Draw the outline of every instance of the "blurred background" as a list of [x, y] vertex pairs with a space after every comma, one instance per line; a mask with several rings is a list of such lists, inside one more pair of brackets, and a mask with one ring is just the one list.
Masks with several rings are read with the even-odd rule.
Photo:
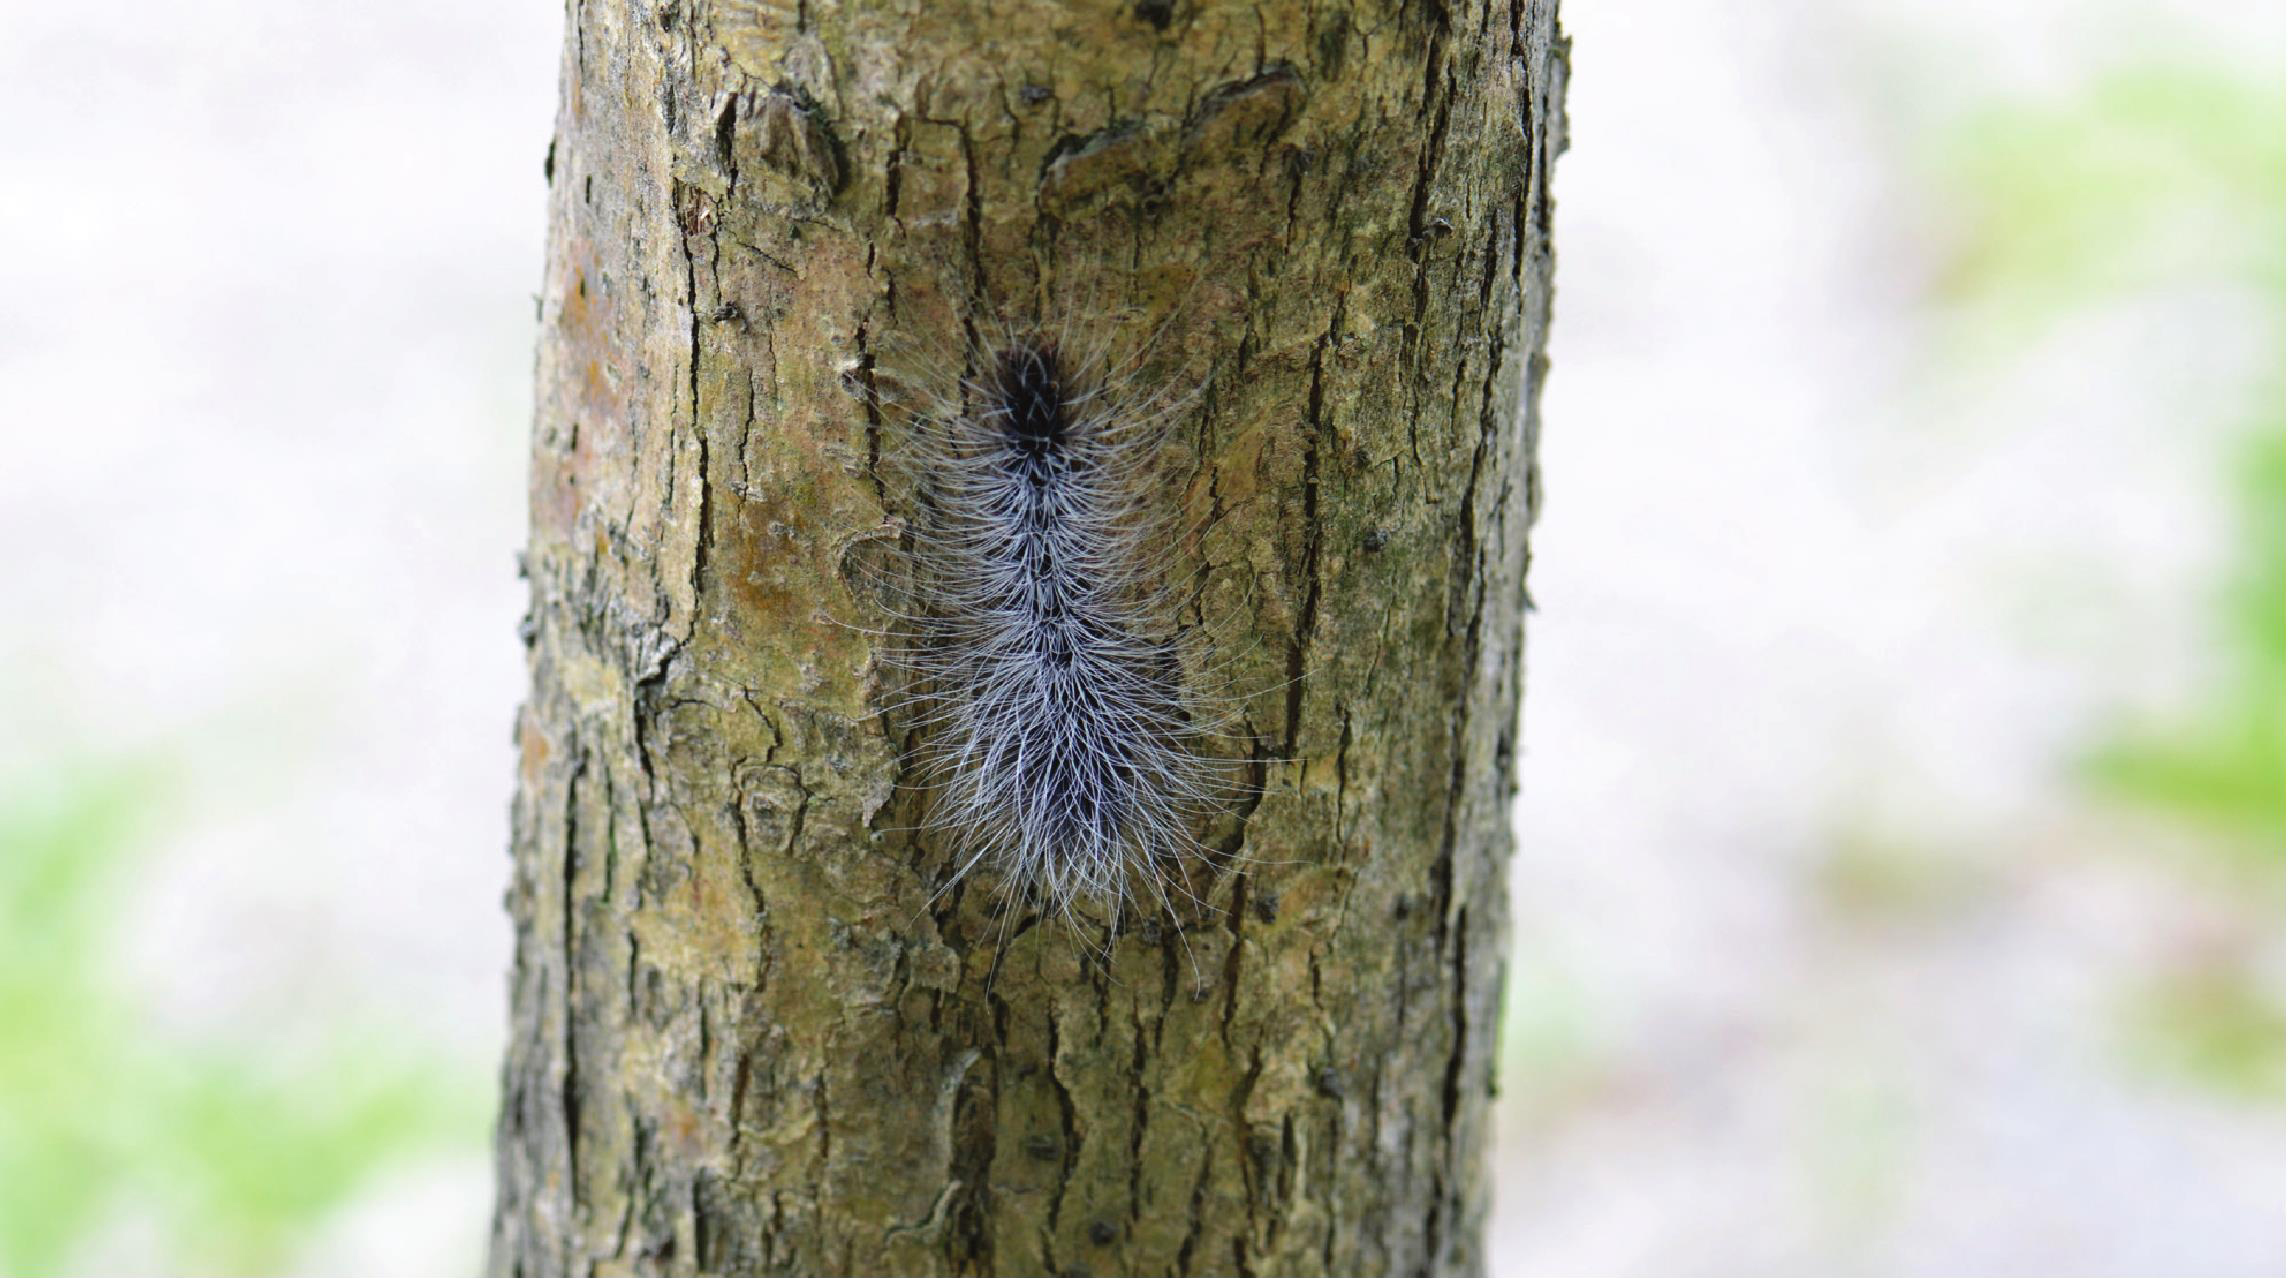
[[[1537, 539], [1492, 1268], [1495, 1274], [2259, 1274], [2282, 1270], [2284, 1148], [2284, 15], [2268, 0], [1567, 2], [1572, 148], [1559, 170], [1560, 273], [1543, 446], [1549, 499]], [[506, 844], [529, 386], [560, 16], [550, 4], [276, 5], [214, 0], [171, 9], [18, 4], [0, 11], [0, 238], [0, 987], [0, 1272], [431, 1275], [475, 1268], [491, 1196], [488, 1144], [504, 1005]]]

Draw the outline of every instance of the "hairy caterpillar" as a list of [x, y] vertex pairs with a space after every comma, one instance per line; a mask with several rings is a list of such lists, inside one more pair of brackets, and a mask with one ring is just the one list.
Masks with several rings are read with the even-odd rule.
[[1058, 332], [1002, 325], [970, 341], [953, 385], [929, 387], [926, 406], [912, 415], [901, 454], [916, 487], [917, 517], [908, 529], [911, 608], [893, 661], [913, 677], [909, 704], [919, 709], [930, 826], [954, 836], [960, 857], [952, 883], [985, 865], [1009, 888], [1065, 918], [1087, 901], [1120, 908], [1143, 887], [1171, 914], [1182, 860], [1202, 854], [1190, 827], [1229, 788], [1205, 747], [1211, 734], [1186, 666], [1179, 601], [1166, 571], [1181, 539], [1153, 483], [1167, 424], [1192, 397], [1141, 389], [1138, 369]]

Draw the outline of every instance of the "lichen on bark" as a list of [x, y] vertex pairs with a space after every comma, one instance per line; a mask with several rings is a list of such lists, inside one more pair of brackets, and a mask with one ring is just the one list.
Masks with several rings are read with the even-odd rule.
[[[1518, 657], [1550, 260], [1548, 177], [1560, 146], [1563, 55], [1550, 0], [1488, 5], [1139, 0], [1128, 5], [824, 4], [817, 0], [573, 0], [554, 143], [530, 492], [531, 694], [521, 714], [510, 909], [518, 931], [491, 1268], [495, 1273], [1478, 1273], [1500, 977]], [[888, 712], [867, 599], [871, 560], [902, 528], [873, 378], [902, 344], [954, 346], [984, 310], [1053, 313], [1083, 295], [1160, 366], [1201, 386], [1186, 425], [1193, 471], [1180, 488], [1201, 615], [1220, 618], [1254, 781], [1181, 928], [1143, 920], [1094, 953], [1058, 927], [1016, 926], [987, 882], [932, 897], [952, 867], [918, 820], [901, 716]]]

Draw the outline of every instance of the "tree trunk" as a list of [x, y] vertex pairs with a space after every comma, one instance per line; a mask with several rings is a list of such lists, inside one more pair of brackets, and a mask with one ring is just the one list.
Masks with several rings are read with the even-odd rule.
[[[518, 932], [491, 1267], [494, 1273], [957, 1274], [1090, 1273], [1477, 1274], [1501, 972], [1519, 641], [1550, 263], [1548, 173], [1561, 143], [1562, 54], [1551, 0], [1488, 6], [1330, 0], [843, 4], [822, 0], [574, 0], [554, 144], [531, 480], [531, 695], [521, 714], [511, 910]], [[1031, 921], [984, 879], [934, 899], [954, 864], [926, 835], [873, 626], [871, 570], [909, 512], [883, 458], [897, 428], [872, 390], [893, 345], [962, 347], [966, 325], [998, 311], [1058, 319], [1060, 297], [1116, 326], [1200, 390], [1184, 432], [1195, 474], [1171, 499], [1208, 529], [1186, 549], [1241, 702], [1251, 794], [1230, 816], [1179, 928], [1141, 917], [1100, 945]]]

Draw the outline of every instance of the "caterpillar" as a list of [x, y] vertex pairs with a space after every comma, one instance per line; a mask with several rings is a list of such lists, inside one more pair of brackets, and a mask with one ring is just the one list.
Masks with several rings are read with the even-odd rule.
[[1168, 424], [1193, 397], [1141, 389], [1139, 369], [1067, 334], [1001, 324], [971, 338], [953, 389], [928, 389], [926, 407], [911, 417], [902, 454], [916, 489], [916, 517], [908, 529], [910, 590], [905, 639], [890, 655], [910, 676], [923, 737], [918, 775], [928, 795], [928, 827], [945, 831], [958, 845], [954, 883], [986, 866], [1013, 892], [1073, 922], [1078, 908], [1095, 902], [1119, 912], [1144, 890], [1172, 915], [1183, 861], [1203, 855], [1191, 825], [1227, 787], [1206, 747], [1209, 729], [1189, 674], [1178, 598], [1166, 572], [1181, 540], [1154, 483]]

